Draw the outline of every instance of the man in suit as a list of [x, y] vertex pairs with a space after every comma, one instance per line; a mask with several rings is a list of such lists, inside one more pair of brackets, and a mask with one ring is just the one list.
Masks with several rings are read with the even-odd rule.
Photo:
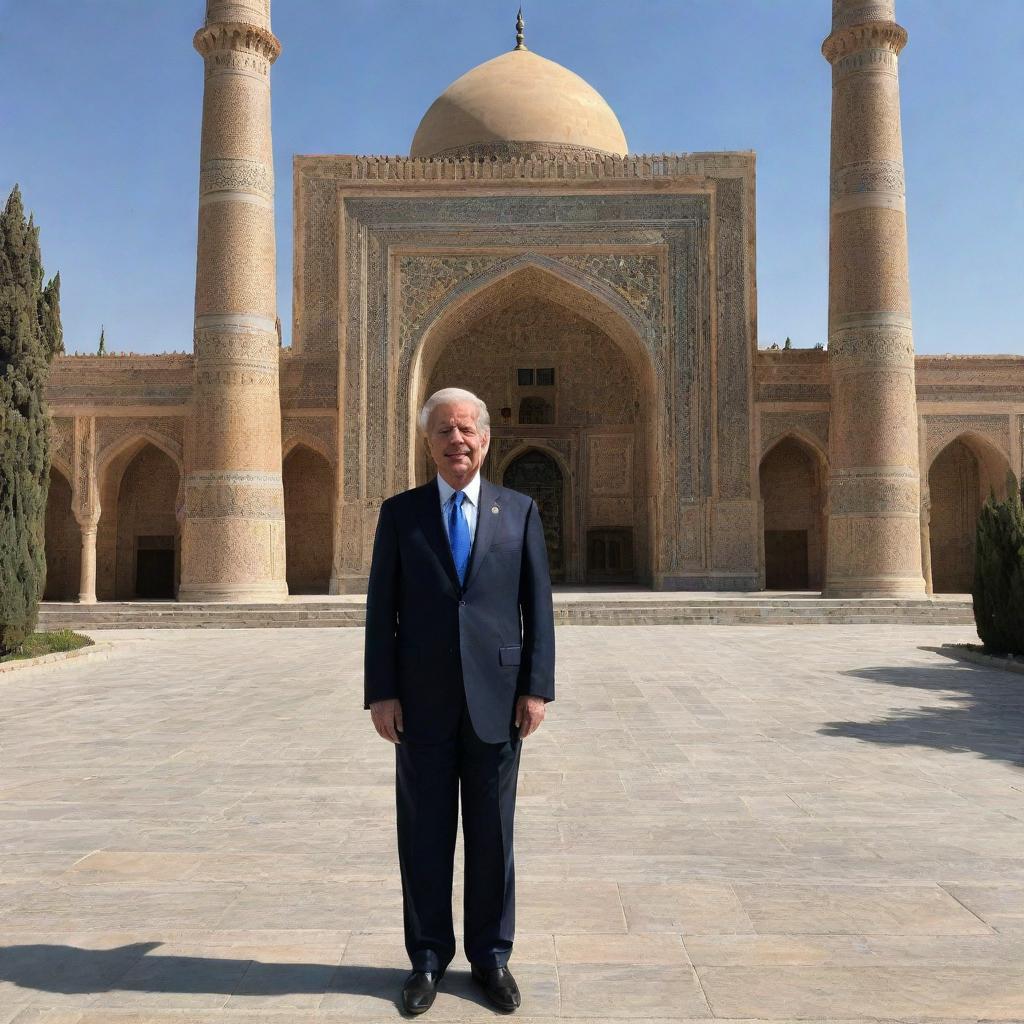
[[509, 1013], [520, 1005], [520, 992], [507, 966], [514, 937], [513, 819], [521, 742], [543, 721], [546, 702], [554, 698], [554, 627], [547, 554], [538, 508], [529, 496], [497, 486], [479, 475], [490, 441], [487, 405], [467, 390], [445, 389], [430, 396], [421, 411], [418, 425], [438, 473], [429, 483], [388, 498], [381, 506], [368, 585], [365, 650], [365, 702], [379, 735], [395, 744], [398, 848], [403, 895], [405, 942], [412, 968], [401, 993], [404, 1010], [414, 1014], [428, 1010], [455, 949], [451, 896], [460, 789], [464, 840], [464, 948], [475, 979], [494, 1006]]

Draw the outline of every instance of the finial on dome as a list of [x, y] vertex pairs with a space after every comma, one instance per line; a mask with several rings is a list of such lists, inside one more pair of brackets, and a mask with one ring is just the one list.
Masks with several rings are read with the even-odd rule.
[[521, 5], [517, 15], [516, 28], [517, 32], [516, 37], [516, 43], [515, 50], [527, 50], [528, 48], [524, 42], [524, 22]]

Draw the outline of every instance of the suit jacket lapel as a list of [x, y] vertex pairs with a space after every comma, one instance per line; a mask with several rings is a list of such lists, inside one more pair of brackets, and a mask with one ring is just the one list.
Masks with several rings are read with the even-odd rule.
[[481, 476], [476, 531], [464, 590], [470, 586], [487, 554], [496, 533], [501, 511], [496, 514], [491, 511], [493, 507], [501, 508], [499, 499], [500, 489]]
[[421, 528], [429, 545], [434, 552], [441, 566], [457, 593], [460, 588], [449, 542], [442, 521], [439, 490], [435, 478], [419, 489], [418, 516]]

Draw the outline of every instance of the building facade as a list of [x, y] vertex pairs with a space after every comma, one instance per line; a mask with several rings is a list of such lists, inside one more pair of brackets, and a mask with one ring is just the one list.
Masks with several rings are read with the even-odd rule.
[[441, 386], [469, 387], [488, 403], [493, 429], [484, 475], [537, 498], [556, 583], [702, 590], [815, 589], [835, 596], [908, 595], [970, 589], [975, 519], [983, 499], [1022, 474], [1024, 357], [915, 357], [909, 297], [897, 64], [906, 37], [889, 0], [834, 0], [832, 31], [822, 47], [833, 74], [828, 350], [764, 350], [756, 343], [755, 160], [752, 152], [630, 155], [619, 121], [598, 93], [574, 73], [527, 50], [520, 25], [516, 48], [467, 72], [427, 110], [406, 157], [324, 156], [294, 158], [294, 343], [280, 349], [275, 304], [270, 69], [279, 52], [267, 0], [209, 0], [206, 22], [194, 39], [206, 67], [193, 354], [59, 357], [50, 379], [54, 466], [47, 522], [48, 598], [87, 601], [155, 597], [223, 601], [276, 600], [291, 592], [355, 593], [365, 588], [378, 507], [391, 494], [429, 478], [431, 468], [415, 430], [416, 412], [426, 396]]

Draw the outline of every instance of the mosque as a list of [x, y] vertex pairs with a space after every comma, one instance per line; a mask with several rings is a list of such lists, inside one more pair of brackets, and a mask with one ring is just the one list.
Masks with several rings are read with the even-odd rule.
[[1024, 357], [915, 356], [908, 280], [897, 57], [907, 40], [890, 0], [835, 0], [823, 53], [832, 73], [829, 314], [827, 349], [771, 350], [758, 347], [755, 265], [755, 156], [751, 151], [633, 155], [617, 116], [591, 84], [527, 47], [520, 20], [515, 48], [466, 72], [428, 106], [405, 156], [295, 156], [292, 347], [281, 348], [276, 293], [270, 70], [282, 47], [271, 30], [269, 0], [211, 0], [194, 41], [205, 71], [198, 209], [197, 280], [192, 354], [59, 357], [49, 379], [53, 465], [46, 524], [47, 598], [90, 602], [152, 598], [224, 602], [278, 601], [290, 593], [356, 593], [365, 588], [377, 513], [385, 497], [430, 478], [430, 468], [414, 429], [417, 407], [438, 386], [462, 386], [480, 394], [492, 413], [492, 439], [484, 475], [534, 496], [542, 512], [553, 579], [564, 585], [713, 591], [816, 590], [831, 596], [917, 596], [971, 587], [974, 521], [985, 497], [1022, 473]]

